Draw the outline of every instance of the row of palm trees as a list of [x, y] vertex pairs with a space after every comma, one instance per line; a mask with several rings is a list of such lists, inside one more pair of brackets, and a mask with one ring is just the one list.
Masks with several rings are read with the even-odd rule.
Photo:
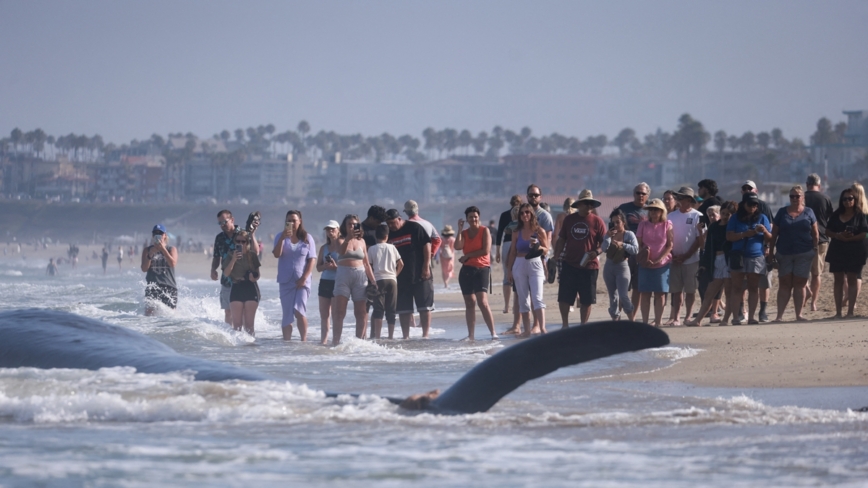
[[[418, 162], [456, 156], [479, 156], [494, 160], [505, 153], [516, 154], [534, 153], [599, 155], [607, 154], [674, 157], [686, 163], [701, 159], [708, 150], [709, 141], [717, 152], [747, 152], [756, 150], [801, 151], [806, 145], [799, 138], [787, 140], [779, 128], [755, 133], [748, 131], [739, 136], [720, 130], [711, 135], [700, 121], [685, 113], [678, 120], [676, 130], [671, 133], [660, 130], [647, 134], [640, 140], [632, 128], [624, 128], [611, 141], [604, 134], [582, 138], [554, 133], [537, 137], [528, 126], [516, 131], [496, 126], [490, 132], [482, 131], [475, 134], [468, 130], [425, 128], [421, 139], [408, 135], [394, 136], [388, 133], [367, 137], [360, 134], [339, 134], [333, 131], [312, 132], [310, 124], [304, 120], [298, 123], [296, 129], [278, 132], [273, 124], [221, 132], [202, 144], [204, 152], [217, 153], [215, 141], [222, 141], [228, 152], [239, 152], [243, 155], [271, 155], [286, 154], [307, 155], [313, 158], [333, 158], [339, 153], [343, 159], [385, 161], [390, 160]], [[61, 154], [74, 161], [95, 161], [114, 155], [149, 149], [177, 159], [193, 157], [197, 137], [191, 133], [173, 133], [164, 138], [156, 133], [146, 140], [134, 140], [124, 145], [105, 144], [102, 137], [71, 134], [55, 138], [39, 128], [25, 133], [16, 127], [7, 138], [0, 139], [0, 154], [25, 153], [52, 160]], [[827, 118], [821, 118], [811, 139], [812, 144], [831, 144], [843, 141], [846, 123], [841, 122], [833, 126]], [[169, 144], [169, 138], [180, 138], [188, 140], [182, 147]]]

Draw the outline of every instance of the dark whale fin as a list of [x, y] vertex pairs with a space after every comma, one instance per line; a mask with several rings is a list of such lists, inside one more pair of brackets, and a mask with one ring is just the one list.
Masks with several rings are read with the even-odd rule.
[[527, 340], [507, 348], [478, 364], [432, 402], [427, 409], [441, 413], [455, 413], [459, 414], [485, 412], [505, 396], [528, 381], [545, 375], [563, 367], [622, 353], [663, 346], [669, 344], [668, 334], [659, 329], [642, 323], [623, 321], [606, 321], [563, 329]]

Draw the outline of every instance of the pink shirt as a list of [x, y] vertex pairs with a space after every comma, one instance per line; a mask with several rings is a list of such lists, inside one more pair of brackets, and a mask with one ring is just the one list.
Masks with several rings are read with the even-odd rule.
[[[666, 245], [667, 239], [667, 231], [673, 228], [671, 221], [652, 223], [646, 220], [640, 222], [636, 234], [637, 238], [641, 241], [642, 245], [647, 245], [650, 249], [650, 256], [651, 260], [657, 260]], [[671, 252], [657, 265], [649, 267], [654, 268], [659, 268], [664, 266], [670, 262], [671, 258]]]

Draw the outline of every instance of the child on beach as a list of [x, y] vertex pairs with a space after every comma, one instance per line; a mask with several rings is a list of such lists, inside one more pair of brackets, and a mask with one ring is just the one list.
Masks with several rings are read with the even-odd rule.
[[382, 223], [375, 229], [376, 244], [368, 249], [368, 255], [377, 286], [378, 294], [373, 300], [373, 308], [371, 334], [371, 339], [380, 339], [384, 315], [388, 325], [388, 338], [393, 340], [396, 316], [397, 294], [397, 276], [403, 268], [403, 262], [397, 249], [394, 245], [388, 243], [389, 229], [386, 223]]

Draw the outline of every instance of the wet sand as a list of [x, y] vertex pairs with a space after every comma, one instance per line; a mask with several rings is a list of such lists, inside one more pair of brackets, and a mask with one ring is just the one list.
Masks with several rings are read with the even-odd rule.
[[[643, 380], [686, 382], [697, 386], [759, 388], [852, 386], [868, 386], [868, 317], [847, 320], [828, 320], [835, 313], [832, 295], [832, 275], [825, 273], [818, 311], [805, 313], [811, 321], [795, 323], [791, 302], [783, 323], [743, 326], [665, 327], [674, 345], [702, 350], [700, 354], [681, 360], [667, 369], [642, 375]], [[176, 274], [189, 279], [209, 279], [210, 256], [185, 253], [180, 256]], [[490, 301], [497, 332], [501, 333], [511, 325], [512, 314], [502, 314], [503, 304], [500, 265], [493, 265], [494, 288]], [[546, 285], [547, 322], [549, 331], [561, 327], [556, 298], [558, 284]], [[436, 327], [442, 327], [447, 324], [464, 327], [464, 310], [436, 312], [433, 320]], [[592, 320], [608, 320], [608, 298], [601, 278], [598, 284], [597, 304], [592, 309]], [[66, 246], [53, 246], [46, 250], [23, 249], [27, 259], [48, 262], [48, 258], [65, 256]], [[459, 293], [436, 294], [436, 305], [442, 309], [463, 309], [463, 300]], [[263, 261], [262, 275], [264, 280], [274, 280], [276, 275], [276, 260], [267, 254]], [[99, 260], [86, 259], [95, 249], [98, 254], [102, 246], [81, 246], [80, 265], [92, 266], [99, 265]], [[483, 340], [489, 336], [481, 315], [477, 313], [476, 337]], [[857, 314], [868, 314], [868, 298], [863, 291], [857, 306]], [[127, 258], [122, 264], [123, 269], [140, 266], [140, 256], [135, 256], [132, 262]], [[108, 273], [117, 272], [116, 254], [109, 257]], [[773, 319], [776, 309], [774, 290], [769, 305], [769, 314]], [[437, 265], [434, 279], [437, 287], [443, 286]], [[570, 326], [578, 324], [578, 310], [570, 316]], [[457, 288], [457, 276], [450, 284]], [[628, 380], [635, 381], [637, 377], [629, 375]], [[668, 317], [668, 307], [663, 316]]]

